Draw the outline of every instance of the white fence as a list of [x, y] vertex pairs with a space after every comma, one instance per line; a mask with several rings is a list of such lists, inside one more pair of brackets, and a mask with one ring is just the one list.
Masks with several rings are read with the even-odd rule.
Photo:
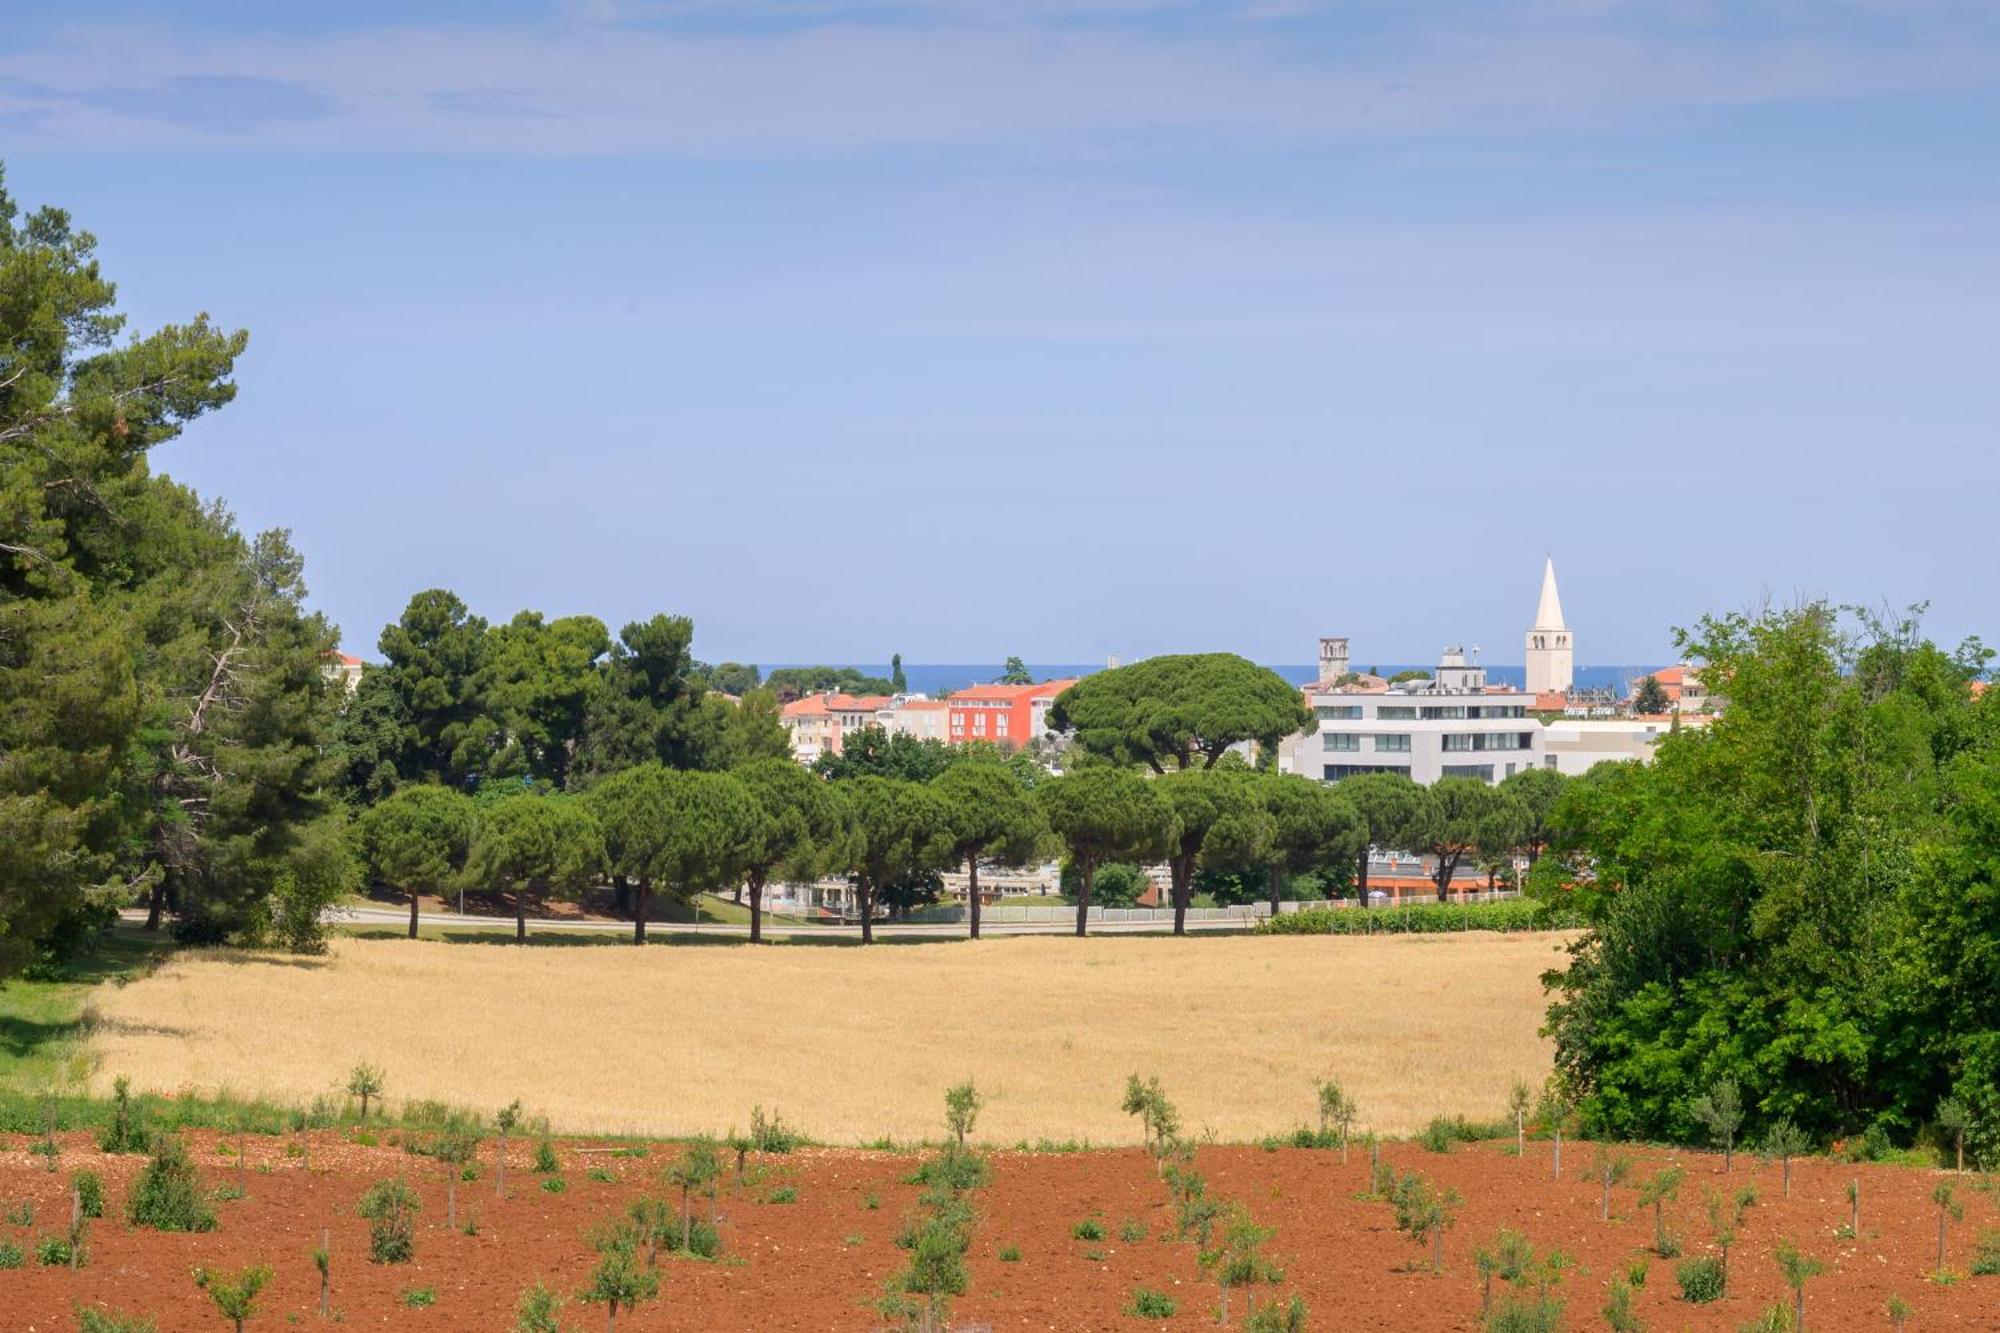
[[[981, 924], [1012, 925], [1075, 923], [1076, 907], [1059, 903], [1048, 906], [991, 906], [981, 909]], [[1175, 915], [1171, 908], [1113, 907], [1091, 906], [1086, 919], [1090, 924], [1172, 924]], [[1255, 924], [1270, 917], [1270, 906], [1266, 901], [1248, 904], [1213, 908], [1189, 908], [1186, 915], [1189, 922]], [[913, 908], [907, 919], [918, 924], [954, 924], [966, 922], [969, 910], [962, 903]], [[1315, 908], [1355, 909], [1358, 905], [1351, 899], [1310, 901], [1281, 901], [1280, 914]], [[1521, 897], [1517, 891], [1451, 893], [1448, 905], [1500, 901]], [[1392, 907], [1380, 905], [1369, 910], [1394, 911]], [[1418, 904], [1436, 901], [1431, 896], [1418, 899]]]

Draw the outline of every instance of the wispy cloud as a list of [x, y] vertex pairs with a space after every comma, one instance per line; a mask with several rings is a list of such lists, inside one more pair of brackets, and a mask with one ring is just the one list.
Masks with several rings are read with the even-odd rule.
[[[1300, 3], [1249, 3], [1195, 16], [1164, 0], [1010, 0], [994, 7], [923, 0], [856, 7], [763, 0], [753, 6], [587, 0], [538, 25], [372, 28], [302, 34], [79, 26], [35, 49], [0, 56], [0, 112], [43, 148], [168, 147], [233, 140], [296, 150], [764, 155], [1172, 131], [1286, 139], [1588, 128], [1692, 109], [1943, 92], [2000, 85], [2000, 32], [1952, 4], [1911, 6], [1921, 21], [1893, 23], [1862, 3], [1839, 7], [1852, 21], [1746, 28], [1693, 1], [1642, 12], [1627, 4], [1552, 0], [1511, 10], [1471, 6], [1417, 20], [1369, 3], [1335, 23]], [[155, 73], [143, 86], [104, 73], [135, 67]]]

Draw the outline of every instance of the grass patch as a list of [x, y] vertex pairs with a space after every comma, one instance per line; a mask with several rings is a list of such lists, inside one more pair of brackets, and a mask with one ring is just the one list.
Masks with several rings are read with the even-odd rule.
[[119, 984], [144, 975], [174, 947], [170, 937], [121, 924], [97, 937], [82, 955], [64, 969], [65, 979], [38, 981], [13, 979], [0, 989], [0, 1089], [25, 1092], [45, 1089], [62, 1081], [68, 1057], [85, 1031], [85, 1005], [96, 988], [106, 983]]

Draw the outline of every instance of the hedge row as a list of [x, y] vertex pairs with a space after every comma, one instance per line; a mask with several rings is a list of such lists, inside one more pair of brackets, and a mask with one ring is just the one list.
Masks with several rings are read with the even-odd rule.
[[1272, 918], [1256, 927], [1259, 933], [1283, 934], [1441, 933], [1467, 931], [1533, 931], [1579, 928], [1585, 923], [1574, 913], [1524, 898], [1462, 905], [1430, 903], [1380, 908], [1309, 908]]

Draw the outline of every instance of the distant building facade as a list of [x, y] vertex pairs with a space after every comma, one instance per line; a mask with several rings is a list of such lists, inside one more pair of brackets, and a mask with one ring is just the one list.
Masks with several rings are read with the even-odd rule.
[[1534, 624], [1525, 635], [1525, 690], [1531, 694], [1567, 694], [1574, 684], [1574, 641], [1564, 620], [1552, 558], [1546, 560]]
[[1068, 678], [1027, 685], [974, 685], [938, 701], [914, 693], [885, 696], [854, 696], [831, 692], [806, 696], [783, 706], [781, 721], [791, 736], [793, 758], [808, 766], [824, 754], [841, 754], [844, 740], [860, 728], [874, 726], [888, 733], [952, 744], [985, 742], [1016, 750], [1036, 738], [1051, 735], [1046, 716], [1055, 699], [1076, 680]]
[[[1445, 777], [1470, 777], [1494, 784], [1540, 762], [1540, 722], [1531, 715], [1535, 696], [1524, 691], [1488, 684], [1485, 669], [1469, 661], [1463, 649], [1455, 647], [1443, 652], [1433, 678], [1386, 685], [1379, 682], [1318, 683], [1306, 690], [1307, 702], [1318, 721], [1318, 731], [1288, 746], [1292, 770], [1330, 783], [1370, 772], [1394, 771], [1427, 786]], [[1322, 655], [1322, 675], [1330, 664]]]

